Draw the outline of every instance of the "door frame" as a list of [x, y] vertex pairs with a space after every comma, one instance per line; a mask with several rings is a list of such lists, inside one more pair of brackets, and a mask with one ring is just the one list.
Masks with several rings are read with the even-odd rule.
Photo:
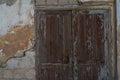
[[[111, 67], [110, 65], [111, 69], [110, 71], [112, 75], [112, 78], [113, 76], [114, 80], [117, 80], [117, 56], [116, 58], [117, 54], [117, 48], [116, 50], [117, 46], [116, 40], [117, 42], [116, 35], [117, 35], [115, 23], [115, 18], [114, 14], [115, 16], [114, 9], [114, 5], [109, 3], [107, 4], [109, 5], [104, 5], [100, 6], [102, 5], [98, 5], [90, 6], [91, 5], [84, 6], [80, 6], [76, 5], [72, 6], [71, 5], [61, 6], [35, 6], [35, 12], [34, 16], [35, 20], [35, 33], [37, 29], [36, 25], [37, 26], [36, 22], [37, 20], [38, 13], [39, 11], [52, 10], [109, 10], [110, 12], [109, 11], [110, 15], [110, 20], [111, 34], [110, 33], [111, 37], [111, 42], [110, 46], [111, 52], [110, 50], [111, 61], [110, 59], [111, 63], [110, 61], [111, 65], [110, 63]], [[37, 38], [38, 40], [37, 36], [35, 36], [36, 40], [35, 43], [35, 47], [36, 55], [35, 59], [36, 60], [37, 60], [37, 54], [38, 56], [37, 52], [38, 54], [37, 47], [39, 47], [38, 43], [37, 45]], [[36, 70], [36, 75], [37, 77], [37, 72], [38, 70], [39, 69], [35, 68]], [[35, 60], [35, 62], [35, 66], [36, 66], [36, 61]]]

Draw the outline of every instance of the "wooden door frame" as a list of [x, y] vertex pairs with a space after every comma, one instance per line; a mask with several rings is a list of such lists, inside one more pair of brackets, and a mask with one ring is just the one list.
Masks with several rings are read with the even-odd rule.
[[[34, 19], [35, 18], [35, 32], [37, 28], [36, 27], [37, 26], [36, 22], [38, 13], [36, 13], [40, 11], [51, 10], [109, 10], [110, 12], [110, 18], [111, 16], [110, 20], [111, 34], [111, 47], [110, 45], [111, 49], [110, 54], [111, 58], [111, 62], [110, 66], [111, 64], [110, 68], [111, 66], [111, 71], [110, 71], [112, 75], [112, 78], [113, 76], [114, 80], [117, 80], [116, 76], [117, 78], [117, 63], [116, 65], [117, 61], [117, 57], [115, 56], [117, 56], [117, 52], [116, 47], [117, 49], [117, 45], [116, 40], [117, 42], [116, 35], [117, 35], [115, 23], [115, 19], [114, 6], [112, 3], [108, 3], [107, 7], [106, 5], [101, 5], [103, 6], [100, 5], [96, 6], [98, 5], [91, 6], [87, 5], [89, 6], [80, 6], [76, 5], [72, 6], [67, 5], [65, 6], [56, 6], [58, 7], [52, 6], [35, 6], [35, 12], [34, 17], [35, 15]], [[36, 61], [37, 59], [37, 55], [38, 51], [37, 53], [37, 47], [39, 47], [37, 43], [36, 44], [36, 49], [35, 47], [36, 51]], [[36, 43], [37, 41], [37, 36], [35, 37], [36, 39]], [[36, 70], [36, 75], [37, 73], [37, 68]]]

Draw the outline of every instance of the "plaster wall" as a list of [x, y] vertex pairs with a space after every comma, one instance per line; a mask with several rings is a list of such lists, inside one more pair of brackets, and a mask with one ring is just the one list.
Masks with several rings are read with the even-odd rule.
[[34, 8], [33, 0], [0, 0], [0, 80], [35, 80], [35, 59], [34, 42], [34, 26], [34, 11], [33, 6]]

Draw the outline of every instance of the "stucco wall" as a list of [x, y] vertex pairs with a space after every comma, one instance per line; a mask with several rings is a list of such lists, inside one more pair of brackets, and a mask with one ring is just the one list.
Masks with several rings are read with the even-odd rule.
[[35, 59], [34, 42], [34, 11], [33, 6], [34, 8], [33, 0], [0, 0], [0, 80], [35, 80]]

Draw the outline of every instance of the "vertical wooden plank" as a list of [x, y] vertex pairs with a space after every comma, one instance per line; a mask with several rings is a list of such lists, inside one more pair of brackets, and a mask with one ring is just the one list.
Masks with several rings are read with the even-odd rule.
[[78, 28], [79, 22], [78, 21], [79, 19], [77, 13], [78, 15], [78, 11], [74, 11], [73, 9], [72, 14], [73, 17], [72, 20], [73, 25], [72, 23], [73, 26], [72, 26], [73, 40], [73, 57], [74, 65], [73, 69], [74, 75], [73, 74], [74, 80], [78, 80], [78, 73], [77, 72], [78, 70], [77, 67], [78, 69], [77, 64], [77, 58], [76, 60], [77, 54], [76, 56], [77, 52], [76, 53], [77, 49], [77, 47], [76, 49], [78, 42], [78, 38], [79, 26]]
[[89, 62], [93, 61], [94, 55], [95, 54], [97, 53], [93, 53], [94, 49], [93, 48], [93, 23], [92, 22], [93, 18], [91, 14], [85, 14], [86, 25], [85, 29], [86, 27], [86, 48], [87, 46], [86, 50], [86, 52], [87, 50], [86, 55], [88, 55], [88, 58]]
[[71, 19], [70, 15], [71, 17], [71, 12], [68, 13], [70, 14], [65, 14], [63, 18], [63, 39], [64, 37], [63, 42], [63, 63], [65, 64], [70, 63], [70, 58], [72, 57], [71, 52], [72, 48], [71, 45], [72, 47], [71, 37], [72, 39], [71, 35], [72, 37], [71, 30]]
[[38, 43], [40, 47], [39, 48], [40, 53], [39, 54], [39, 61], [42, 62], [46, 62], [46, 53], [47, 55], [46, 48], [46, 16], [44, 12], [40, 12], [40, 15], [38, 17], [39, 21], [38, 19], [39, 23], [38, 21], [38, 28], [39, 26], [38, 31], [39, 41], [41, 42]]
[[[36, 51], [35, 62], [36, 69], [35, 67], [36, 73], [36, 79], [38, 80], [39, 78], [39, 68], [38, 70], [39, 66], [38, 67], [39, 60], [39, 56], [38, 58], [39, 52], [39, 45], [36, 45], [36, 49], [35, 47]], [[35, 26], [36, 34], [36, 44], [37, 44], [41, 41], [37, 40], [39, 39], [38, 32], [39, 26], [38, 28], [38, 23], [39, 19], [37, 18], [39, 15], [39, 14], [36, 10], [35, 13], [35, 24], [36, 28]]]
[[104, 14], [95, 14], [95, 21], [94, 19], [95, 23], [95, 27], [96, 31], [95, 29], [96, 37], [95, 35], [96, 45], [97, 51], [96, 60], [98, 60], [102, 63], [105, 63], [105, 58], [104, 60], [105, 56], [105, 52], [104, 48], [105, 50], [104, 43], [105, 41], [104, 36]]
[[64, 39], [63, 34], [63, 29], [64, 25], [63, 20], [63, 15], [58, 15], [58, 28], [57, 33], [58, 31], [57, 35], [58, 33], [58, 50], [59, 50], [57, 54], [57, 57], [56, 57], [58, 60], [58, 62], [63, 62], [63, 44], [64, 46], [63, 41], [63, 37]]
[[58, 48], [57, 44], [58, 46], [57, 42], [58, 38], [57, 40], [57, 24], [58, 26], [56, 19], [57, 21], [57, 16], [55, 15], [47, 15], [47, 19], [46, 24], [47, 24], [47, 28], [49, 31], [49, 33], [47, 33], [47, 43], [48, 43], [46, 47], [48, 47], [47, 56], [47, 60], [48, 58], [47, 62], [49, 63], [53, 62], [51, 63], [55, 63], [57, 60], [56, 61], [56, 56]]

